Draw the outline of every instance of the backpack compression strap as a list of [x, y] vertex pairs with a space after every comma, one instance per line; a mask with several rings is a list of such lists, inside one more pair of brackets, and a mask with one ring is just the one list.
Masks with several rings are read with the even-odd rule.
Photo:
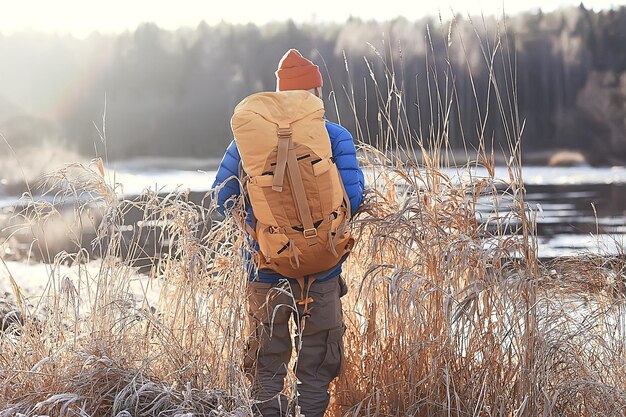
[[278, 127], [278, 144], [276, 168], [274, 174], [274, 178], [272, 186], [273, 191], [282, 192], [286, 163], [287, 165], [287, 156], [291, 143], [292, 131], [289, 125], [286, 127]]
[[294, 150], [290, 148], [288, 155], [288, 160], [287, 165], [289, 172], [289, 177], [297, 208], [304, 228], [303, 233], [310, 247], [317, 244], [317, 230], [314, 225], [309, 206], [304, 186], [298, 164], [296, 155]]
[[292, 132], [291, 128], [289, 125], [285, 126], [279, 126], [278, 131], [278, 141], [277, 160], [272, 189], [278, 192], [282, 192], [283, 188], [285, 165], [289, 171], [289, 179], [296, 207], [303, 225], [303, 233], [310, 247], [317, 244], [317, 230], [314, 225], [309, 206], [296, 155], [292, 145]]

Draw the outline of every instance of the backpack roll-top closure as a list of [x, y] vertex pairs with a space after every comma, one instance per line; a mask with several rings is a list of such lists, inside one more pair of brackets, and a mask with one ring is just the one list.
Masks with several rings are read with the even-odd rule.
[[[236, 106], [231, 121], [231, 127], [235, 137], [235, 141], [242, 157], [243, 168], [249, 176], [261, 175], [266, 171], [265, 167], [270, 149], [276, 149], [278, 140], [278, 129], [290, 126], [295, 147], [304, 138], [308, 147], [320, 158], [329, 158], [332, 154], [330, 142], [323, 117], [325, 112], [322, 100], [307, 91], [285, 91], [283, 92], [264, 92], [254, 94], [246, 98]], [[307, 140], [311, 136], [316, 140]], [[310, 124], [315, 119], [315, 125]]]

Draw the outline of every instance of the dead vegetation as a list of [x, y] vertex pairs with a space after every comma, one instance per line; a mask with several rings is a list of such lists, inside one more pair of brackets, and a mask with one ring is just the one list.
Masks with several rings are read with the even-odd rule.
[[[434, 83], [428, 95], [434, 110], [430, 138], [415, 138], [405, 121], [406, 108], [392, 67], [372, 76], [379, 97], [380, 123], [375, 127], [361, 126], [358, 134], [376, 136], [378, 147], [363, 147], [368, 190], [364, 204], [352, 227], [359, 241], [344, 270], [351, 291], [344, 299], [346, 329], [346, 370], [334, 384], [330, 415], [367, 416], [623, 416], [626, 412], [626, 325], [623, 257], [593, 257], [555, 260], [547, 265], [538, 261], [532, 212], [526, 207], [519, 146], [524, 124], [516, 113], [513, 63], [509, 72], [494, 76], [486, 94], [498, 110], [483, 117], [499, 117], [509, 144], [509, 180], [494, 178], [494, 154], [485, 146], [465, 153], [469, 162], [458, 166], [462, 176], [452, 178], [441, 169], [457, 164], [447, 159], [447, 128], [454, 112], [463, 111], [454, 95], [454, 75], [433, 60], [425, 70]], [[241, 256], [248, 246], [245, 234], [236, 219], [241, 215], [241, 202], [225, 220], [216, 220], [214, 202], [191, 203], [185, 194], [150, 195], [124, 205], [117, 200], [116, 189], [97, 162], [82, 168], [81, 181], [68, 181], [64, 169], [49, 177], [61, 199], [91, 194], [103, 205], [92, 245], [102, 262], [96, 272], [83, 267], [90, 258], [85, 250], [57, 253], [50, 267], [50, 282], [44, 294], [34, 302], [11, 278], [12, 291], [21, 320], [0, 335], [0, 415], [131, 416], [251, 415], [248, 385], [241, 368], [246, 332], [244, 288], [249, 274]], [[145, 297], [134, 297], [130, 287], [138, 275], [131, 261], [147, 255], [140, 238], [147, 232], [176, 243], [155, 260], [145, 280]], [[494, 59], [511, 59], [503, 39], [481, 42], [486, 67], [493, 68]], [[122, 232], [125, 206], [143, 210], [146, 228], [135, 228], [130, 238]], [[34, 201], [30, 213], [49, 215], [55, 205]], [[493, 204], [493, 213], [487, 220], [477, 217], [478, 204]], [[78, 273], [72, 276], [58, 273], [60, 265], [77, 265]], [[496, 202], [506, 196], [513, 208], [501, 213]], [[75, 205], [78, 214], [91, 210], [89, 199]], [[486, 138], [484, 118], [474, 127]], [[146, 296], [151, 287], [159, 288], [156, 299]], [[45, 240], [39, 238], [34, 247], [45, 247]], [[408, 155], [420, 154], [420, 164]]]

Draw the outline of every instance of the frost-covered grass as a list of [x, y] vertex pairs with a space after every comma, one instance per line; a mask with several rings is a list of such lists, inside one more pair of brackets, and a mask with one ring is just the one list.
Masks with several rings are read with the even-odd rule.
[[[330, 415], [513, 415], [545, 413], [549, 415], [620, 415], [626, 403], [625, 359], [624, 258], [594, 257], [540, 264], [534, 255], [532, 232], [526, 241], [488, 232], [487, 225], [476, 222], [473, 201], [502, 192], [502, 181], [488, 176], [461, 183], [449, 180], [437, 167], [399, 165], [371, 149], [365, 162], [373, 174], [364, 206], [352, 226], [359, 242], [345, 269], [351, 293], [344, 299], [346, 325], [346, 372], [334, 383]], [[14, 323], [0, 338], [0, 400], [7, 415], [185, 415], [250, 415], [251, 402], [241, 364], [246, 331], [244, 290], [247, 272], [239, 259], [245, 236], [234, 217], [214, 221], [213, 208], [187, 202], [184, 195], [150, 196], [138, 203], [150, 221], [165, 228], [152, 230], [178, 242], [146, 275], [139, 274], [129, 261], [142, 255], [137, 234], [123, 244], [119, 204], [113, 196], [101, 198], [108, 203], [94, 245], [101, 247], [101, 258], [94, 261], [83, 251], [59, 254], [53, 264], [26, 267], [18, 263], [1, 263], [0, 280], [24, 320]], [[84, 168], [83, 192], [102, 193], [111, 190], [95, 165]], [[506, 214], [525, 217], [526, 210]]]
[[[449, 116], [462, 109], [455, 100], [452, 69], [437, 72], [428, 64], [434, 87], [429, 96], [436, 109], [429, 138], [415, 137], [402, 116], [408, 111], [391, 67], [374, 76], [382, 124], [369, 128], [361, 125], [358, 132], [375, 132], [378, 149], [360, 143], [368, 180], [365, 202], [351, 227], [358, 242], [344, 269], [350, 292], [344, 299], [346, 330], [344, 374], [333, 384], [329, 415], [380, 416], [623, 416], [626, 404], [625, 256], [557, 259], [545, 265], [538, 260], [533, 213], [526, 205], [519, 148], [524, 123], [516, 113], [513, 71], [492, 79], [488, 96], [499, 110], [483, 117], [500, 117], [507, 144], [507, 165], [496, 172], [495, 160], [484, 139], [479, 149], [466, 151], [467, 165], [480, 170], [459, 180], [450, 175], [447, 144]], [[0, 415], [123, 416], [252, 415], [248, 383], [241, 367], [247, 333], [245, 289], [248, 273], [241, 257], [247, 241], [240, 223], [242, 202], [223, 220], [216, 220], [214, 202], [191, 203], [184, 192], [159, 196], [149, 192], [134, 201], [122, 202], [100, 159], [89, 165], [72, 165], [48, 176], [47, 186], [62, 200], [75, 202], [75, 223], [94, 228], [94, 241], [75, 240], [76, 250], [52, 254], [42, 294], [28, 294], [21, 290], [16, 265], [0, 262], [0, 277], [20, 316], [0, 338]], [[147, 256], [144, 235], [175, 243], [153, 260], [151, 269], [139, 280], [133, 261]], [[51, 202], [34, 201], [22, 218], [26, 227], [37, 227], [56, 211]], [[488, 70], [502, 53], [500, 38], [494, 43], [485, 42], [484, 57]], [[123, 222], [130, 209], [141, 211], [145, 227], [132, 229], [130, 238]], [[477, 204], [494, 203], [493, 216], [486, 222], [477, 222]], [[34, 235], [33, 250], [47, 252], [45, 235]], [[505, 194], [511, 205], [499, 213], [497, 201]], [[289, 393], [296, 399], [297, 385], [290, 384]], [[89, 217], [95, 205], [102, 215]]]

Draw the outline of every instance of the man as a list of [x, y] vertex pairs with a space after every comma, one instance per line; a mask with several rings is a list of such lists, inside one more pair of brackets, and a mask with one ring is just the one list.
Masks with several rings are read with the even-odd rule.
[[[287, 416], [287, 400], [283, 393], [287, 366], [292, 354], [292, 342], [288, 323], [293, 314], [298, 330], [298, 336], [295, 343], [298, 354], [295, 372], [299, 382], [296, 388], [298, 395], [296, 402], [305, 417], [322, 417], [329, 403], [328, 387], [331, 381], [340, 373], [343, 357], [343, 317], [340, 297], [345, 294], [345, 284], [341, 276], [343, 257], [335, 267], [316, 275], [315, 279], [304, 285], [295, 279], [290, 279], [271, 271], [255, 268], [251, 275], [248, 290], [249, 311], [253, 335], [250, 339], [244, 366], [250, 373], [253, 383], [252, 388], [259, 412], [264, 416]], [[358, 210], [363, 198], [364, 177], [357, 161], [353, 138], [347, 130], [336, 124], [326, 121], [325, 125], [331, 142], [332, 156], [344, 186], [352, 216]], [[319, 68], [292, 48], [281, 59], [276, 72], [277, 82], [277, 91], [306, 90], [321, 99], [323, 82]], [[228, 148], [218, 170], [213, 188], [218, 191], [217, 200], [219, 209], [225, 210], [240, 193], [240, 183], [235, 179], [239, 176], [241, 156], [234, 140]], [[302, 293], [307, 300], [312, 300], [309, 313], [307, 303], [294, 303], [294, 298]]]

